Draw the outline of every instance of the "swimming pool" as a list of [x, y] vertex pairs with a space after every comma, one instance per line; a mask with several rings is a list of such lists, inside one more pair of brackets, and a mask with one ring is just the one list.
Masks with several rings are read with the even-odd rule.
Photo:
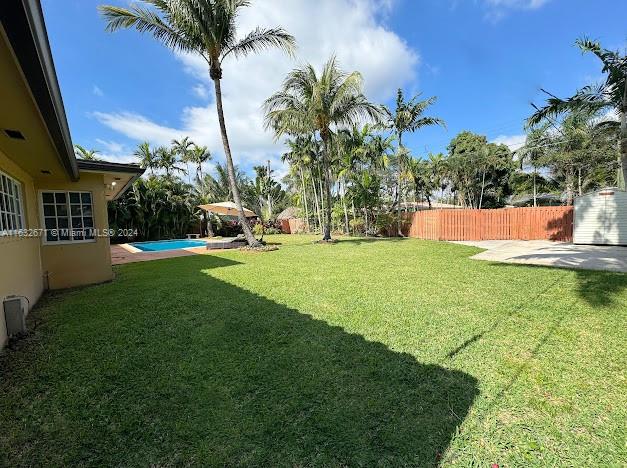
[[176, 239], [172, 240], [153, 241], [143, 242], [139, 242], [128, 244], [142, 251], [161, 251], [181, 249], [193, 247], [203, 247], [207, 245], [206, 242], [199, 240]]

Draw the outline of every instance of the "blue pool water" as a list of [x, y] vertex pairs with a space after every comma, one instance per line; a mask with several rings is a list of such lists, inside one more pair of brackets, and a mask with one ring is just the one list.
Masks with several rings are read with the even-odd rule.
[[180, 249], [192, 247], [202, 247], [207, 245], [204, 241], [196, 240], [191, 240], [180, 239], [176, 240], [169, 240], [155, 241], [131, 243], [132, 246], [143, 251], [160, 251]]

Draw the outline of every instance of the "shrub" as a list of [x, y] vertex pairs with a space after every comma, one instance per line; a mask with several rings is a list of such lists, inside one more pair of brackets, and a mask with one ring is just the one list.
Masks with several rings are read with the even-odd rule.
[[351, 229], [351, 233], [352, 232], [356, 234], [364, 234], [365, 232], [365, 222], [363, 218], [359, 217], [358, 218], [352, 219], [349, 221], [349, 225]]
[[282, 232], [280, 227], [280, 223], [269, 221], [264, 223], [258, 222], [253, 225], [253, 234], [258, 237], [259, 237], [265, 234], [279, 234]]

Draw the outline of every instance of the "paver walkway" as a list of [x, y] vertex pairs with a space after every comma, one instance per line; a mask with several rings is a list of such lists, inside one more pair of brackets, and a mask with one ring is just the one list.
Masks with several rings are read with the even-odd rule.
[[202, 254], [212, 252], [204, 247], [200, 247], [162, 251], [158, 251], [132, 252], [119, 245], [110, 245], [112, 265], [116, 265], [128, 263], [148, 261], [169, 258]]
[[543, 241], [523, 241], [494, 240], [490, 241], [456, 241], [456, 243], [488, 249], [471, 257], [472, 259], [494, 261], [499, 262], [537, 265], [581, 269], [599, 270], [619, 272], [627, 272], [627, 247], [619, 246], [605, 246], [577, 245], [570, 243]]

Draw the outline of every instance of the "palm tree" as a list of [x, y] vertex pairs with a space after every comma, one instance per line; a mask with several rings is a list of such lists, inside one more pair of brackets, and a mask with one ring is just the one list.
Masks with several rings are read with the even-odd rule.
[[188, 154], [187, 159], [190, 162], [196, 165], [196, 177], [197, 181], [202, 180], [203, 175], [202, 170], [202, 164], [212, 159], [212, 157], [206, 146], [200, 146], [194, 145]]
[[311, 162], [310, 143], [310, 138], [306, 138], [301, 136], [287, 141], [289, 151], [283, 154], [281, 158], [283, 162], [287, 161], [291, 169], [298, 173], [301, 185], [302, 199], [304, 205], [306, 230], [310, 232], [307, 190], [305, 171]]
[[423, 100], [419, 100], [420, 95], [416, 95], [409, 100], [405, 100], [402, 89], [397, 90], [396, 107], [394, 113], [386, 107], [383, 108], [387, 118], [387, 128], [393, 132], [397, 139], [398, 145], [397, 165], [396, 169], [397, 175], [397, 183], [396, 198], [395, 202], [397, 207], [397, 228], [399, 236], [403, 236], [401, 229], [401, 203], [402, 179], [407, 160], [406, 153], [402, 151], [403, 145], [402, 139], [405, 132], [413, 132], [423, 127], [437, 125], [445, 127], [444, 121], [440, 118], [434, 117], [422, 116], [425, 110], [436, 102], [436, 96]]
[[334, 56], [324, 66], [320, 77], [310, 64], [289, 73], [280, 90], [265, 101], [264, 106], [266, 113], [266, 127], [270, 127], [274, 130], [276, 138], [286, 135], [309, 135], [317, 132], [323, 142], [322, 163], [322, 177], [324, 184], [325, 222], [323, 240], [331, 240], [331, 222], [332, 215], [330, 169], [332, 132], [339, 127], [348, 127], [360, 120], [380, 120], [381, 112], [379, 108], [368, 101], [362, 92], [362, 76], [357, 72], [346, 74], [339, 70]]
[[159, 146], [155, 151], [155, 155], [157, 162], [157, 167], [164, 169], [168, 178], [172, 175], [172, 172], [176, 171], [180, 172], [184, 172], [184, 169], [178, 166], [177, 165], [178, 159], [177, 157], [178, 153], [173, 150], [163, 146]]
[[210, 77], [213, 81], [216, 99], [216, 106], [233, 199], [238, 208], [238, 216], [248, 243], [252, 245], [258, 245], [245, 217], [239, 192], [236, 182], [234, 165], [227, 133], [223, 109], [221, 83], [223, 72], [222, 64], [228, 56], [242, 57], [274, 46], [291, 54], [295, 47], [295, 38], [279, 27], [266, 29], [258, 27], [239, 39], [237, 35], [238, 15], [242, 8], [249, 6], [249, 0], [218, 0], [208, 1], [186, 0], [144, 0], [145, 3], [155, 8], [148, 9], [134, 4], [130, 9], [115, 6], [103, 5], [99, 7], [107, 22], [107, 30], [114, 31], [125, 28], [134, 28], [140, 32], [147, 32], [170, 48], [181, 51], [198, 53], [207, 63]]
[[602, 48], [599, 43], [583, 37], [575, 42], [582, 52], [589, 52], [594, 54], [603, 64], [602, 72], [607, 75], [604, 82], [595, 86], [589, 85], [579, 89], [572, 97], [561, 99], [542, 89], [549, 97], [545, 106], [541, 108], [534, 105], [536, 112], [526, 121], [529, 126], [537, 125], [543, 121], [553, 119], [567, 112], [586, 112], [592, 114], [608, 110], [616, 112], [620, 117], [620, 122], [604, 122], [602, 125], [620, 127], [619, 145], [620, 155], [619, 186], [624, 189], [627, 179], [627, 55], [622, 55], [618, 52]]
[[[187, 169], [186, 174], [189, 170], [190, 154], [194, 144], [187, 136], [180, 140], [174, 139], [171, 142], [171, 148], [172, 152], [178, 156], [182, 162], [186, 164]], [[188, 174], [188, 181], [190, 180]]]
[[549, 124], [545, 123], [530, 129], [526, 136], [525, 144], [515, 152], [518, 154], [522, 170], [525, 164], [529, 164], [532, 169], [532, 191], [533, 207], [537, 207], [537, 195], [538, 167], [550, 144], [550, 138], [548, 130]]
[[74, 147], [75, 154], [77, 158], [84, 160], [98, 161], [99, 159], [95, 155], [100, 152], [94, 149], [89, 150], [79, 144], [75, 144]]
[[150, 147], [149, 142], [142, 142], [137, 148], [133, 154], [138, 158], [140, 162], [140, 166], [145, 169], [149, 169], [154, 176], [154, 169], [158, 167], [158, 163], [157, 158], [155, 154]]

